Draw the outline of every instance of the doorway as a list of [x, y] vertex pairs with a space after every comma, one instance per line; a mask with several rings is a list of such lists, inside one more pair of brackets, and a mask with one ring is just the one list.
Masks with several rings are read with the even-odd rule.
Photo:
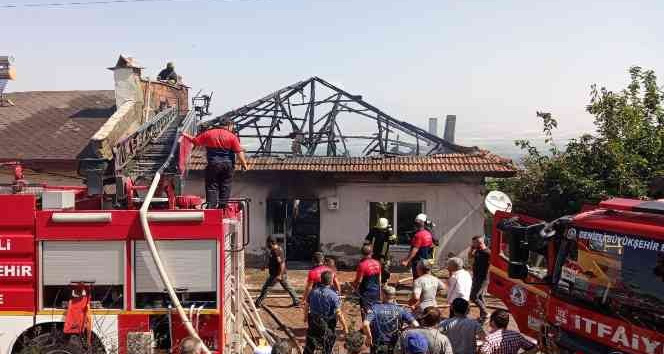
[[286, 261], [303, 261], [307, 262], [311, 260], [313, 253], [320, 249], [320, 210], [319, 199], [273, 199], [267, 201], [267, 214], [268, 231], [281, 243], [286, 255]]

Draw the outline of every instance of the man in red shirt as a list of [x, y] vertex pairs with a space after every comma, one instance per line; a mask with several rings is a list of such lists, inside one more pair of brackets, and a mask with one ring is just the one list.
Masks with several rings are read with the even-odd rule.
[[233, 175], [235, 167], [235, 155], [239, 158], [240, 163], [243, 170], [247, 170], [247, 163], [238, 138], [233, 132], [233, 128], [234, 124], [230, 118], [221, 118], [220, 127], [205, 130], [195, 137], [183, 133], [184, 138], [189, 139], [194, 145], [206, 147], [207, 163], [205, 178], [206, 190], [206, 200], [208, 208], [213, 209], [217, 208], [222, 209], [226, 207], [231, 193], [231, 187]]
[[357, 267], [355, 279], [352, 284], [360, 297], [360, 304], [362, 316], [364, 317], [374, 304], [379, 302], [381, 282], [381, 264], [379, 261], [372, 258], [372, 247], [369, 245], [364, 245], [361, 250], [363, 257]]
[[[313, 287], [321, 282], [321, 274], [327, 271], [333, 273], [332, 289], [336, 291], [337, 293], [340, 292], [340, 284], [333, 269], [325, 265], [325, 258], [323, 252], [314, 252], [312, 260], [314, 266], [308, 273], [303, 298], [305, 305], [308, 300], [309, 295]], [[307, 317], [306, 310], [305, 312], [305, 323]]]
[[418, 277], [417, 269], [418, 260], [429, 259], [433, 259], [433, 237], [430, 231], [426, 229], [427, 216], [424, 214], [418, 214], [415, 220], [415, 223], [417, 230], [411, 241], [411, 249], [407, 257], [401, 261], [402, 266], [406, 266], [411, 265], [411, 268], [414, 281]]

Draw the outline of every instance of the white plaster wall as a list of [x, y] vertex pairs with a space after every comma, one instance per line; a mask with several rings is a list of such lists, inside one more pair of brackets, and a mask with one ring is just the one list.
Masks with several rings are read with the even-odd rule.
[[[250, 243], [247, 247], [247, 253], [252, 254], [263, 254], [262, 248], [264, 247], [267, 234], [267, 227], [266, 214], [267, 216], [266, 203], [272, 186], [268, 184], [262, 184], [244, 183], [239, 180], [235, 180], [232, 187], [232, 197], [247, 197], [251, 199], [250, 208]], [[190, 178], [184, 182], [182, 194], [188, 194], [205, 196], [205, 186], [203, 178]]]
[[[468, 247], [472, 236], [483, 232], [483, 214], [480, 184], [451, 183], [447, 184], [417, 184], [413, 183], [395, 184], [364, 184], [351, 183], [337, 185], [336, 196], [339, 200], [339, 210], [327, 210], [324, 198], [335, 195], [321, 195], [321, 243], [349, 244], [360, 247], [369, 227], [369, 202], [425, 202], [425, 212], [436, 225], [435, 231], [440, 243], [439, 260], [443, 260], [449, 252], [460, 253]], [[405, 253], [405, 246], [403, 252], [393, 252], [396, 256]]]
[[[480, 183], [442, 183], [438, 184], [412, 183], [355, 183], [325, 184], [322, 182], [310, 192], [320, 199], [321, 213], [321, 245], [333, 244], [331, 248], [340, 245], [360, 247], [369, 227], [369, 202], [424, 201], [425, 211], [436, 225], [436, 234], [440, 239], [439, 261], [443, 261], [449, 252], [465, 254], [472, 235], [483, 234], [483, 201]], [[282, 185], [277, 181], [252, 182], [236, 179], [233, 186], [232, 194], [236, 197], [242, 196], [251, 198], [251, 242], [248, 248], [248, 253], [261, 254], [267, 232], [266, 211], [266, 200], [277, 190], [290, 187]], [[184, 194], [204, 195], [204, 184], [201, 178], [194, 178], [185, 182]], [[339, 210], [328, 210], [326, 197], [337, 197], [339, 201]], [[310, 197], [313, 195], [291, 194], [291, 196]], [[395, 251], [395, 256], [399, 257], [402, 252]], [[348, 259], [354, 259], [353, 255], [346, 255]]]

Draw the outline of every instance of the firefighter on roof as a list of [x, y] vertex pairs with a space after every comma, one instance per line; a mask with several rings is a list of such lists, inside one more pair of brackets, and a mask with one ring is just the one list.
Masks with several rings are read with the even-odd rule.
[[193, 137], [183, 132], [183, 136], [197, 146], [202, 146], [206, 147], [207, 165], [205, 174], [206, 194], [207, 207], [211, 209], [217, 208], [222, 209], [226, 207], [231, 193], [231, 188], [235, 165], [236, 154], [243, 170], [247, 170], [247, 162], [238, 138], [233, 132], [234, 124], [229, 118], [221, 118], [219, 127], [206, 130], [203, 126], [203, 131], [198, 136]]
[[168, 62], [166, 68], [162, 69], [158, 75], [158, 80], [162, 81], [166, 81], [171, 84], [175, 84], [179, 81], [178, 76], [175, 71], [174, 69], [174, 65], [172, 62]]

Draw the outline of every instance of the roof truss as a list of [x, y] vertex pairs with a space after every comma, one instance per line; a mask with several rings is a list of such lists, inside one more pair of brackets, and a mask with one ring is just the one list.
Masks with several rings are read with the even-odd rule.
[[361, 96], [351, 94], [317, 77], [290, 85], [242, 107], [228, 112], [212, 120], [213, 125], [221, 118], [229, 118], [235, 122], [237, 131], [244, 145], [248, 147], [247, 152], [255, 156], [287, 155], [302, 156], [362, 156], [385, 155], [426, 155], [451, 152], [470, 152], [476, 149], [456, 145], [411, 124], [394, 118], [363, 100]]

